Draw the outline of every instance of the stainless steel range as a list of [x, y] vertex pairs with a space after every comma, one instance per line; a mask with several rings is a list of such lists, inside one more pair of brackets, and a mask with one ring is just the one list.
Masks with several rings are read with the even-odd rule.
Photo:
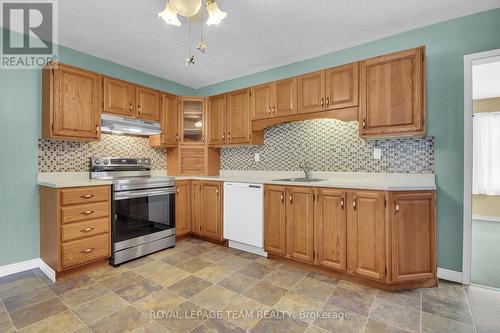
[[171, 177], [151, 177], [151, 161], [147, 158], [92, 157], [90, 179], [113, 180], [112, 193], [112, 256], [109, 262], [114, 266], [125, 262], [175, 245], [175, 180]]

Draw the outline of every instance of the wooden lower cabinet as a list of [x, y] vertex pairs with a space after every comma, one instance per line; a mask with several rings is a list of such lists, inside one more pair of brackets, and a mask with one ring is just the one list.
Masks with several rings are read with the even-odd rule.
[[391, 282], [402, 282], [426, 279], [436, 276], [435, 241], [435, 192], [395, 192], [389, 194], [389, 205], [388, 209], [391, 240], [390, 241], [390, 249], [392, 253]]
[[284, 256], [305, 262], [310, 263], [314, 262], [313, 226], [314, 206], [313, 208], [314, 189], [310, 187], [291, 187], [266, 185], [264, 197], [264, 226], [265, 230], [264, 237], [265, 238], [264, 245], [266, 251], [273, 254]]
[[436, 276], [435, 241], [435, 191], [411, 191], [399, 192], [352, 190], [290, 186], [266, 185], [264, 199], [264, 249], [270, 254], [320, 266], [344, 278], [367, 283], [377, 287], [389, 289], [402, 289], [435, 286], [437, 282]]
[[190, 217], [191, 213], [190, 198], [191, 188], [191, 184], [189, 180], [181, 180], [176, 182], [175, 212], [176, 220], [176, 235], [179, 236], [185, 235], [191, 232], [191, 222]]
[[223, 202], [222, 183], [215, 181], [191, 181], [191, 198], [192, 224], [191, 233], [214, 240], [221, 241], [223, 240], [222, 221], [222, 210]]
[[347, 228], [346, 199], [347, 193], [344, 191], [333, 189], [319, 188], [317, 192], [315, 205], [314, 228], [315, 251], [316, 255], [315, 262], [316, 264], [324, 267], [342, 271], [346, 271], [347, 267], [347, 250], [346, 246]]
[[111, 191], [110, 186], [96, 186], [58, 189], [40, 186], [40, 255], [42, 260], [56, 272], [56, 277], [61, 273], [70, 269], [104, 259], [109, 258], [111, 254]]
[[284, 256], [286, 255], [286, 219], [285, 188], [284, 186], [280, 186], [266, 185], [264, 188], [264, 248], [266, 252]]
[[288, 200], [286, 204], [286, 221], [287, 227], [286, 231], [287, 239], [287, 255], [291, 258], [310, 263], [314, 261], [313, 225], [314, 221], [314, 188], [310, 187], [287, 187], [286, 192], [286, 196]]
[[374, 191], [358, 191], [349, 193], [349, 198], [351, 203], [348, 213], [347, 235], [348, 251], [348, 272], [353, 274], [380, 281], [384, 281], [386, 268], [385, 209], [384, 205], [385, 199], [385, 193]]

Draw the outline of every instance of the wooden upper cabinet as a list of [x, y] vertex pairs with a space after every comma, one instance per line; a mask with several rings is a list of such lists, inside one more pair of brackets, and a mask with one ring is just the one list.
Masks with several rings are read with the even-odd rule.
[[136, 97], [137, 109], [136, 116], [139, 118], [148, 120], [159, 121], [160, 119], [160, 92], [152, 89], [141, 87], [136, 87]]
[[285, 186], [265, 185], [264, 190], [264, 248], [266, 252], [283, 256], [286, 255], [286, 223]]
[[347, 252], [346, 231], [347, 225], [346, 202], [346, 192], [333, 189], [325, 189], [321, 188], [317, 190], [317, 199], [315, 203], [315, 220], [314, 224], [316, 257], [315, 260], [316, 264], [329, 268], [344, 271], [347, 269]]
[[375, 280], [384, 281], [386, 277], [385, 275], [386, 263], [385, 250], [385, 212], [384, 203], [385, 193], [373, 191], [357, 191], [350, 193], [350, 205], [347, 229], [348, 245], [348, 272]]
[[113, 114], [130, 117], [135, 116], [135, 85], [131, 84], [127, 82], [107, 77], [103, 77], [103, 99], [104, 107], [103, 112]]
[[187, 145], [204, 145], [206, 140], [205, 136], [206, 126], [206, 98], [202, 97], [184, 97], [186, 96], [180, 98], [181, 136], [180, 134], [181, 143]]
[[327, 110], [358, 106], [359, 74], [359, 67], [358, 63], [354, 63], [332, 68], [326, 70], [325, 89], [326, 87], [325, 100], [325, 107]]
[[191, 232], [194, 234], [201, 235], [201, 221], [202, 217], [201, 204], [202, 200], [201, 199], [201, 181], [191, 181], [191, 189], [190, 193], [191, 197], [191, 203], [190, 207], [192, 211], [191, 216]]
[[316, 112], [324, 110], [325, 102], [325, 98], [324, 94], [325, 90], [325, 71], [321, 70], [316, 72], [305, 74], [298, 77], [298, 113], [307, 113]]
[[168, 146], [172, 147], [177, 145], [179, 141], [179, 132], [180, 128], [179, 119], [179, 100], [177, 96], [165, 94], [161, 94], [161, 107], [160, 120], [162, 132], [161, 133], [161, 142], [163, 146]]
[[314, 238], [313, 233], [314, 219], [314, 189], [311, 187], [287, 187], [286, 192], [287, 206], [286, 210], [287, 236], [287, 255], [292, 258], [302, 261], [310, 263], [314, 262]]
[[268, 83], [262, 85], [256, 86], [251, 88], [251, 101], [252, 119], [264, 119], [273, 117], [274, 93], [274, 83]]
[[222, 225], [222, 183], [210, 181], [201, 181], [201, 235], [216, 240], [223, 240]]
[[277, 81], [274, 82], [274, 100], [272, 112], [275, 117], [285, 116], [297, 114], [297, 84], [298, 80], [297, 77], [293, 77]]
[[242, 144], [251, 142], [251, 131], [250, 108], [250, 89], [242, 89], [228, 93], [226, 94], [226, 121], [227, 137], [226, 139], [228, 144]]
[[100, 118], [102, 106], [101, 103], [101, 75], [58, 63], [57, 68], [46, 67], [43, 71], [42, 80], [43, 80], [42, 103], [43, 112], [42, 117], [42, 137], [46, 139], [63, 139], [86, 140], [91, 141], [100, 139]]
[[176, 182], [176, 193], [175, 200], [176, 204], [175, 208], [176, 222], [176, 235], [178, 236], [188, 234], [191, 230], [191, 223], [190, 219], [191, 209], [190, 203], [191, 203], [190, 193], [191, 185], [189, 180], [181, 180]]
[[418, 48], [373, 58], [360, 63], [360, 107], [359, 111], [360, 133], [362, 137], [400, 136], [404, 135], [423, 136], [425, 131], [424, 70], [424, 47]]
[[436, 274], [435, 241], [435, 196], [434, 192], [391, 192], [390, 197], [388, 210], [392, 237], [390, 244], [392, 256], [392, 274], [391, 278], [392, 282], [408, 282], [425, 279], [433, 278]]
[[212, 96], [208, 98], [208, 113], [207, 117], [208, 129], [208, 145], [212, 145], [217, 146], [222, 145], [226, 143], [226, 97], [223, 93], [222, 95]]

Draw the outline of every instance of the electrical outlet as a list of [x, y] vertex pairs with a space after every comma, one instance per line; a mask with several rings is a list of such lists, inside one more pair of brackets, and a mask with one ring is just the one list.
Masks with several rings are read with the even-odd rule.
[[379, 148], [374, 148], [373, 153], [373, 159], [376, 160], [381, 160], [382, 154], [382, 150]]
[[260, 154], [259, 153], [255, 153], [254, 158], [255, 162], [259, 162], [260, 160]]

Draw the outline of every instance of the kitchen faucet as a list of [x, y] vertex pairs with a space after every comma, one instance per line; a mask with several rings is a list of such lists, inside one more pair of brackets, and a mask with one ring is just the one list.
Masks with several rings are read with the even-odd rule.
[[310, 173], [312, 170], [312, 166], [310, 166], [308, 162], [303, 162], [303, 163], [299, 165], [299, 169], [300, 169], [304, 172], [305, 176], [305, 179], [310, 179]]

